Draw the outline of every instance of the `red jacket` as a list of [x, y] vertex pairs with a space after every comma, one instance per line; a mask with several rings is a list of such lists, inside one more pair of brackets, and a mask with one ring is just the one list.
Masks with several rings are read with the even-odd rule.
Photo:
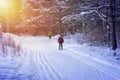
[[58, 43], [63, 43], [64, 41], [65, 40], [61, 37], [58, 38]]

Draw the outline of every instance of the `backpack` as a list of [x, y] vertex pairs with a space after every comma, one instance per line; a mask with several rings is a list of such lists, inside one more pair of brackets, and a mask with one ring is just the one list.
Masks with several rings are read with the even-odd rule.
[[63, 42], [63, 38], [61, 36], [58, 40], [59, 43]]

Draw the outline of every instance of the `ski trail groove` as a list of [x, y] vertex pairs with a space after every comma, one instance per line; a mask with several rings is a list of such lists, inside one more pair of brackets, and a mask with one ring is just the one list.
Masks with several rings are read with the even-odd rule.
[[59, 74], [55, 74], [57, 73], [53, 71], [56, 71], [52, 69], [54, 68], [50, 67], [50, 63], [49, 65], [47, 61], [46, 62], [46, 58], [45, 56], [44, 58], [42, 53], [39, 53], [38, 56], [39, 61], [41, 61], [42, 65], [45, 70], [45, 71], [51, 80], [61, 80], [61, 77], [57, 75]]
[[38, 53], [37, 56], [38, 62], [41, 63], [42, 68], [46, 74], [48, 78], [48, 79], [49, 80], [49, 79], [54, 80], [53, 76], [50, 72], [47, 66], [49, 66], [45, 64], [44, 60], [41, 55], [41, 53]]
[[[36, 53], [34, 53], [34, 61], [36, 65], [39, 72], [41, 72], [42, 74], [44, 74], [45, 77], [44, 77], [45, 79], [43, 79], [43, 80], [48, 80], [48, 77], [49, 77], [45, 70], [43, 67], [42, 63], [40, 62], [39, 57], [37, 57], [38, 55], [37, 54], [39, 54], [37, 52]], [[39, 74], [39, 76], [42, 76]], [[41, 78], [40, 80], [42, 80]], [[43, 72], [43, 73], [42, 72]]]
[[[120, 76], [117, 74], [113, 72], [108, 70], [109, 70], [95, 63], [94, 63], [93, 62], [87, 59], [87, 57], [81, 54], [79, 54], [79, 52], [73, 50], [69, 50], [74, 53], [73, 54], [66, 54], [72, 57], [74, 57], [76, 59], [81, 61], [81, 59], [80, 58], [82, 58], [82, 60], [84, 60], [84, 61], [82, 61], [84, 63], [110, 76], [116, 80], [119, 80], [120, 79]], [[83, 56], [84, 58], [82, 58]], [[82, 57], [81, 56], [82, 56]]]
[[46, 63], [47, 66], [48, 64], [49, 71], [50, 69], [53, 74], [57, 79], [58, 80], [63, 80], [61, 76], [50, 63], [48, 60], [48, 58], [44, 55], [46, 54], [42, 54], [43, 58]]
[[[33, 66], [34, 64], [34, 68], [37, 68], [40, 73], [41, 71], [39, 67], [41, 66], [38, 66], [38, 64], [36, 60], [36, 56], [34, 52], [34, 51], [30, 51], [33, 53], [34, 53], [32, 57], [32, 53], [30, 56], [30, 64], [31, 62]], [[38, 74], [39, 76], [41, 75], [39, 74]], [[40, 80], [42, 80], [41, 77]]]

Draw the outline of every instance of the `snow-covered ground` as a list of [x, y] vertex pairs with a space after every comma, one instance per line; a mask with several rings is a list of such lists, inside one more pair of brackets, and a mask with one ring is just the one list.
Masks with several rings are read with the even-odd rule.
[[59, 51], [58, 49], [58, 45], [57, 40], [58, 36], [53, 37], [52, 39], [48, 39], [48, 37], [40, 36], [35, 37], [29, 36], [17, 36], [13, 35], [12, 34], [13, 38], [17, 44], [21, 44], [22, 51], [18, 53], [21, 55], [16, 55], [11, 57], [10, 55], [6, 56], [0, 56], [0, 80], [119, 80], [120, 78], [119, 74], [120, 74], [119, 60], [116, 60], [116, 57], [112, 57], [112, 55], [110, 49], [105, 47], [101, 47], [89, 46], [86, 44], [81, 45], [76, 43], [75, 39], [76, 38], [72, 36], [68, 38], [65, 38], [64, 46], [64, 50]]

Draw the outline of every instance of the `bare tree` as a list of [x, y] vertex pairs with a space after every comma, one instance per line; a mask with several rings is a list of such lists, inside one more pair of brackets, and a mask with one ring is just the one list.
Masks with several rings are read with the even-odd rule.
[[[110, 7], [111, 21], [111, 38], [112, 42], [111, 40], [112, 44], [112, 50], [116, 50], [117, 46], [116, 34], [116, 30], [115, 27], [116, 29], [115, 20], [115, 12], [116, 14], [115, 9], [115, 0], [110, 0]], [[113, 54], [116, 55], [116, 53]]]

